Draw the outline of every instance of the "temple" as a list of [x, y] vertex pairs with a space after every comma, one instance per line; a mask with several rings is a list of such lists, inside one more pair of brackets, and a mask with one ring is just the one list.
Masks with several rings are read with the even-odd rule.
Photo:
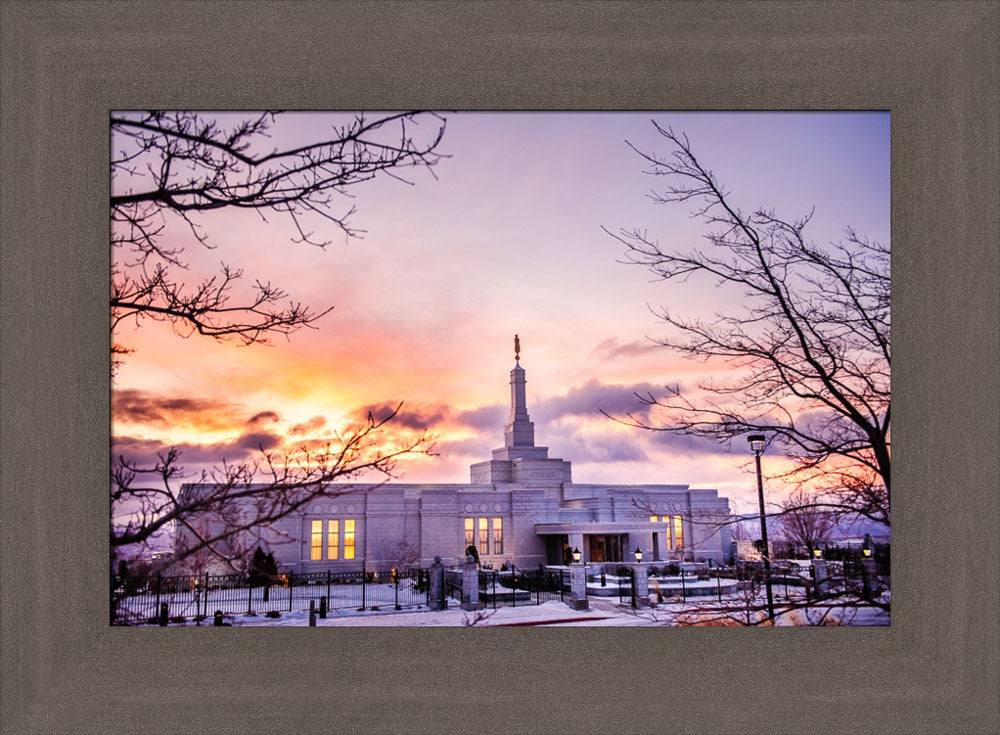
[[[468, 546], [476, 547], [481, 564], [498, 567], [512, 563], [522, 568], [568, 563], [572, 549], [580, 549], [584, 561], [603, 562], [627, 561], [638, 547], [648, 560], [712, 560], [722, 563], [731, 561], [730, 502], [712, 489], [693, 489], [684, 484], [650, 484], [642, 485], [573, 483], [570, 461], [548, 457], [548, 447], [535, 445], [534, 426], [529, 416], [526, 395], [526, 370], [519, 364], [520, 343], [515, 339], [515, 366], [510, 373], [511, 413], [503, 429], [504, 445], [492, 451], [491, 458], [471, 465], [469, 484], [419, 484], [389, 483], [373, 488], [361, 485], [330, 485], [331, 496], [316, 499], [304, 509], [267, 528], [255, 529], [242, 545], [258, 545], [273, 553], [281, 568], [296, 573], [331, 569], [378, 571], [407, 566], [429, 566], [437, 555], [448, 565], [464, 560]], [[205, 492], [206, 485], [185, 485], [184, 493]]]

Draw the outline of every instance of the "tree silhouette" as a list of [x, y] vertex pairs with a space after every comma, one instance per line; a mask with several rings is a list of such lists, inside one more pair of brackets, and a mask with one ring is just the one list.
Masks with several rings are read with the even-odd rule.
[[648, 163], [647, 173], [670, 180], [665, 189], [650, 195], [656, 203], [693, 203], [693, 216], [708, 226], [708, 246], [678, 253], [664, 248], [643, 229], [624, 229], [610, 234], [626, 246], [627, 262], [646, 267], [662, 280], [682, 281], [701, 275], [721, 286], [739, 289], [744, 297], [742, 311], [717, 315], [712, 322], [678, 316], [664, 308], [655, 312], [672, 330], [657, 342], [691, 359], [724, 361], [733, 369], [725, 382], [703, 381], [693, 397], [668, 386], [665, 396], [641, 395], [641, 403], [659, 410], [662, 421], [627, 415], [622, 421], [639, 428], [704, 437], [724, 444], [751, 431], [765, 433], [771, 443], [795, 461], [793, 469], [779, 476], [817, 493], [810, 505], [864, 516], [888, 525], [890, 521], [890, 283], [888, 246], [870, 241], [848, 228], [845, 241], [821, 248], [804, 234], [813, 213], [797, 219], [783, 219], [770, 209], [742, 210], [712, 172], [697, 159], [687, 137], [653, 123], [655, 129], [675, 150], [666, 158], [631, 147]]
[[[351, 225], [353, 187], [383, 175], [409, 184], [401, 175], [407, 168], [432, 170], [442, 156], [436, 152], [446, 126], [442, 117], [424, 112], [345, 116], [318, 141], [278, 148], [269, 141], [278, 113], [242, 116], [226, 126], [215, 116], [191, 112], [112, 112], [111, 117], [110, 205], [112, 260], [111, 287], [112, 373], [130, 349], [115, 340], [115, 330], [127, 320], [167, 321], [181, 337], [197, 333], [217, 340], [236, 339], [245, 344], [259, 343], [313, 324], [330, 309], [315, 310], [295, 301], [264, 277], [256, 277], [250, 289], [239, 290], [242, 269], [222, 263], [220, 274], [189, 284], [183, 280], [185, 247], [179, 237], [185, 229], [195, 245], [213, 249], [217, 232], [199, 218], [217, 210], [252, 210], [266, 223], [273, 214], [290, 220], [297, 235], [292, 241], [323, 247], [330, 242], [312, 226], [317, 222], [349, 238], [363, 233]], [[201, 565], [223, 561], [242, 573], [250, 562], [252, 534], [305, 507], [312, 500], [342, 492], [330, 483], [347, 480], [369, 482], [369, 474], [392, 477], [398, 457], [432, 451], [426, 431], [411, 440], [389, 441], [384, 427], [397, 415], [399, 405], [389, 415], [348, 426], [323, 448], [300, 448], [279, 455], [261, 450], [256, 461], [224, 464], [187, 479], [176, 448], [163, 451], [148, 465], [121, 456], [112, 461], [110, 546], [114, 555], [172, 533], [176, 541], [174, 562]]]
[[[408, 168], [432, 169], [442, 156], [435, 152], [444, 134], [444, 119], [424, 113], [398, 113], [371, 117], [361, 114], [331, 128], [327, 137], [316, 142], [279, 149], [270, 144], [270, 131], [278, 115], [272, 112], [241, 119], [226, 128], [216, 118], [193, 112], [113, 112], [110, 121], [112, 140], [110, 213], [112, 254], [111, 302], [111, 331], [127, 320], [151, 319], [170, 322], [179, 335], [202, 334], [218, 340], [234, 338], [245, 344], [267, 341], [271, 334], [289, 334], [316, 321], [331, 309], [315, 310], [291, 299], [284, 290], [259, 276], [242, 293], [236, 288], [245, 272], [223, 262], [217, 275], [187, 284], [178, 272], [185, 269], [184, 248], [171, 228], [181, 223], [200, 246], [214, 247], [198, 216], [222, 209], [255, 211], [265, 223], [272, 213], [289, 219], [297, 234], [295, 241], [323, 247], [330, 242], [311, 225], [322, 222], [348, 237], [363, 234], [349, 223], [355, 208], [351, 201], [351, 189], [382, 174], [402, 180], [401, 172]], [[131, 349], [112, 339], [113, 366], [117, 366]]]

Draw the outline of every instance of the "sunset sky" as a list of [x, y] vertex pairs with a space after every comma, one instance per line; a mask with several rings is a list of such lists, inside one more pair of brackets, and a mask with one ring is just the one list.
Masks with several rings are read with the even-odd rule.
[[[248, 277], [271, 281], [317, 310], [334, 307], [316, 326], [262, 347], [178, 337], [168, 325], [148, 321], [121, 329], [115, 338], [134, 349], [113, 380], [112, 452], [142, 459], [171, 444], [183, 448], [182, 462], [192, 473], [219, 461], [247, 459], [258, 444], [276, 452], [306, 440], [320, 439], [374, 408], [405, 401], [397, 426], [404, 433], [426, 427], [437, 436], [437, 456], [401, 463], [402, 482], [468, 482], [468, 466], [503, 443], [515, 333], [520, 335], [535, 442], [572, 463], [574, 481], [602, 483], [681, 483], [719, 489], [748, 511], [756, 489], [745, 441], [730, 448], [622, 427], [600, 414], [642, 410], [632, 393], [661, 392], [665, 384], [693, 385], [720, 367], [688, 362], [649, 342], [664, 330], [647, 307], [665, 306], [681, 315], [703, 315], [738, 308], [741, 294], [699, 283], [661, 283], [639, 266], [622, 264], [624, 246], [601, 230], [643, 227], [665, 247], [691, 248], [707, 231], [684, 204], [655, 204], [645, 195], [665, 182], [643, 174], [643, 163], [624, 141], [649, 152], [671, 152], [649, 120], [688, 133], [694, 151], [744, 209], [768, 206], [790, 219], [817, 208], [808, 232], [818, 244], [840, 239], [847, 225], [873, 240], [889, 242], [889, 113], [449, 113], [435, 178], [423, 170], [406, 172], [412, 187], [388, 177], [357, 186], [338, 207], [358, 207], [350, 222], [365, 235], [347, 240], [329, 222], [313, 221], [334, 242], [325, 249], [294, 243], [291, 223], [279, 217], [227, 211], [200, 218], [215, 250], [202, 248], [180, 227], [169, 231], [191, 265], [184, 280], [194, 281], [225, 263], [243, 268]], [[279, 119], [273, 144], [320, 139], [332, 116], [311, 112]]]

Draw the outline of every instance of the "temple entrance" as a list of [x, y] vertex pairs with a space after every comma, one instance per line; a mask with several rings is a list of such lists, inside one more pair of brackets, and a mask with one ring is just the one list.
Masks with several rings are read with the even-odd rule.
[[622, 562], [623, 535], [617, 534], [611, 535], [593, 535], [587, 536], [589, 547], [589, 562]]

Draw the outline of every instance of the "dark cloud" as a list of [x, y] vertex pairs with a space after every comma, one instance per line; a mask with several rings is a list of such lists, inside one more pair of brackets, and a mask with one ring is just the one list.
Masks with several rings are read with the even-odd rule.
[[274, 448], [282, 443], [282, 438], [274, 434], [263, 432], [246, 433], [234, 442], [233, 446], [253, 450], [261, 449], [266, 450]]
[[611, 360], [636, 356], [649, 353], [661, 346], [650, 340], [623, 342], [615, 337], [610, 337], [597, 345], [590, 351], [590, 356], [597, 359]]
[[249, 419], [247, 423], [253, 425], [260, 423], [274, 423], [280, 421], [280, 417], [275, 411], [263, 411], [256, 414]]
[[510, 410], [509, 406], [495, 404], [462, 411], [451, 417], [454, 422], [480, 431], [501, 431]]
[[[390, 426], [421, 430], [430, 428], [446, 419], [449, 414], [449, 409], [445, 405], [431, 406], [421, 406], [405, 404], [391, 421]], [[391, 401], [378, 404], [372, 404], [360, 407], [355, 411], [359, 418], [365, 419], [370, 413], [376, 421], [383, 421], [400, 405]]]
[[220, 465], [223, 461], [234, 462], [250, 459], [256, 453], [255, 449], [227, 442], [208, 444], [179, 443], [173, 444], [152, 440], [130, 437], [112, 437], [112, 456], [116, 459], [120, 456], [143, 467], [154, 465], [158, 460], [157, 455], [166, 453], [170, 448], [174, 448], [179, 452], [178, 465], [189, 471], [196, 467]]
[[117, 390], [112, 390], [112, 420], [117, 421], [144, 424], [159, 427], [175, 427], [179, 425], [196, 426], [202, 428], [224, 428], [244, 423], [235, 404], [224, 400], [214, 399], [166, 396], [139, 390]]
[[293, 425], [290, 430], [290, 434], [303, 434], [315, 432], [323, 428], [326, 424], [326, 418], [322, 416], [317, 415], [301, 423]]
[[529, 406], [529, 412], [540, 422], [550, 422], [566, 416], [599, 416], [602, 411], [615, 416], [623, 416], [630, 413], [639, 418], [648, 417], [648, 406], [643, 405], [635, 394], [661, 396], [665, 393], [665, 388], [649, 383], [640, 383], [629, 385], [606, 385], [592, 379], [583, 385], [572, 388], [565, 395], [547, 398], [537, 402], [536, 407]]
[[585, 436], [577, 434], [567, 437], [552, 436], [550, 455], [566, 459], [581, 464], [591, 462], [601, 463], [616, 462], [643, 462], [650, 459], [637, 438], [612, 435], [604, 436]]

